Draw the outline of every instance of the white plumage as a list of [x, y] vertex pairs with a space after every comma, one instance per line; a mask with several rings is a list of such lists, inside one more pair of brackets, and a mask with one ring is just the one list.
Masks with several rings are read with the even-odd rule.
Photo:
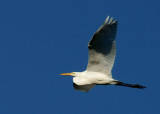
[[93, 36], [93, 37], [91, 40], [88, 45], [89, 51], [89, 57], [87, 69], [84, 72], [80, 72], [64, 73], [60, 75], [67, 75], [74, 76], [73, 79], [73, 85], [76, 90], [88, 91], [96, 85], [110, 85], [112, 84], [121, 86], [125, 86], [134, 88], [138, 88], [142, 89], [146, 87], [137, 84], [133, 85], [134, 84], [126, 84], [112, 78], [112, 73], [111, 73], [115, 58], [116, 52], [116, 45], [115, 41], [117, 29], [117, 26], [118, 22], [114, 19], [111, 17], [109, 20], [109, 15], [105, 20], [104, 22]]

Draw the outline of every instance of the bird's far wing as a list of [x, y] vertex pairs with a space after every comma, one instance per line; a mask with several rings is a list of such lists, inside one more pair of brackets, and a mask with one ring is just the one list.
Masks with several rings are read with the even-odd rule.
[[87, 71], [89, 71], [100, 72], [111, 76], [111, 71], [114, 63], [116, 51], [116, 47], [115, 42], [117, 27], [118, 22], [112, 18], [109, 19], [109, 16], [108, 16], [103, 24], [97, 31], [94, 35], [92, 39], [91, 40], [88, 45], [89, 51], [89, 58], [88, 62]]
[[74, 83], [73, 82], [73, 86], [75, 90], [79, 90], [85, 92], [87, 92], [93, 88], [95, 86], [93, 84], [85, 85], [78, 85]]

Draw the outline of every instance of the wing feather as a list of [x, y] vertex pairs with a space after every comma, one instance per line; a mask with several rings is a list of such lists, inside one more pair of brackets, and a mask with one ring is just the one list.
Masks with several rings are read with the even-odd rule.
[[111, 18], [109, 20], [109, 16], [108, 16], [102, 25], [97, 31], [94, 35], [92, 39], [91, 40], [88, 45], [89, 51], [89, 59], [87, 69], [87, 71], [91, 71], [100, 72], [108, 75], [112, 73], [111, 72], [114, 62], [116, 53], [116, 46], [115, 42], [117, 27], [118, 22], [115, 19]]

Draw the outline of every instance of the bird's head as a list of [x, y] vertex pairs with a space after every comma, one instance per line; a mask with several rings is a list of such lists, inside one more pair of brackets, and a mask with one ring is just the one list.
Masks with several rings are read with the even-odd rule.
[[76, 72], [72, 72], [70, 73], [63, 73], [59, 75], [63, 75], [72, 76], [78, 76], [76, 75], [77, 73]]

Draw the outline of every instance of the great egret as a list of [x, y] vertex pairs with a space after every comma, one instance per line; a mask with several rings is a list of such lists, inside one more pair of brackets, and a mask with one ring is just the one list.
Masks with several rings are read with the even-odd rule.
[[113, 85], [124, 86], [129, 87], [142, 89], [145, 88], [145, 87], [138, 84], [127, 84], [119, 81], [112, 78], [112, 74], [111, 71], [114, 63], [116, 52], [116, 45], [115, 41], [117, 28], [118, 21], [117, 21], [111, 17], [110, 19], [108, 15], [104, 22], [96, 32], [91, 40], [88, 45], [89, 51], [89, 58], [88, 65], [86, 70], [82, 72], [78, 72], [66, 73], [60, 74], [63, 75], [73, 76], [73, 85], [76, 90], [88, 91], [96, 85]]

